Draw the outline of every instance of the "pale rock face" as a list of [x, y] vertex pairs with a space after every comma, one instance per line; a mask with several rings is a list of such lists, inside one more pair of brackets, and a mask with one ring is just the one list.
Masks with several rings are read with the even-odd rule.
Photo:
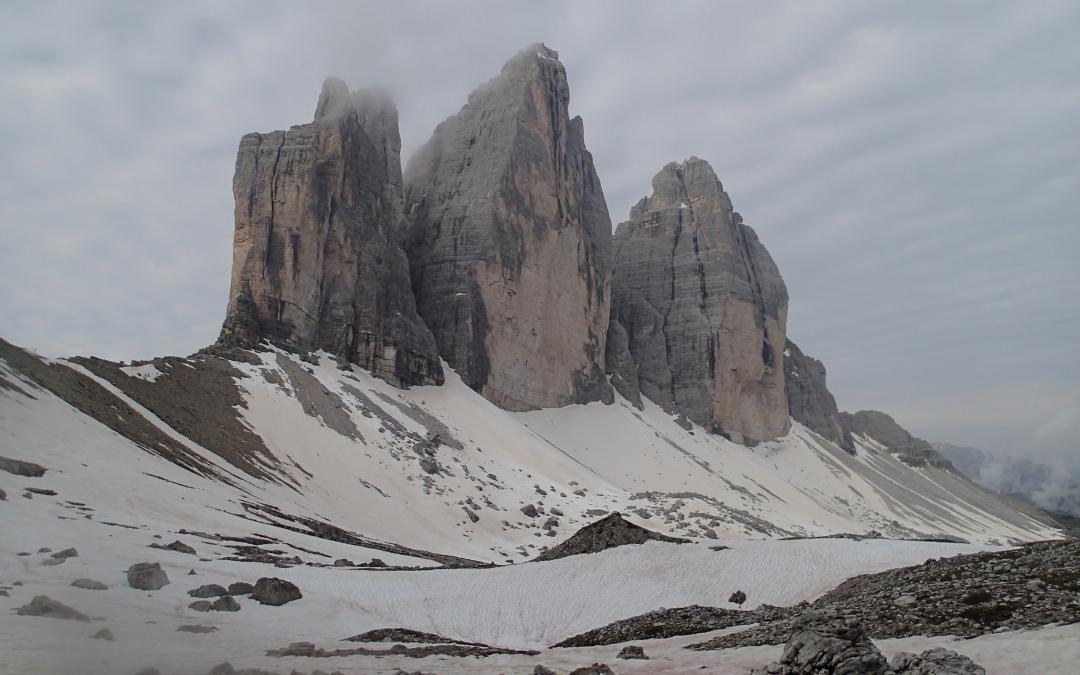
[[855, 454], [855, 447], [850, 432], [841, 425], [835, 399], [826, 386], [826, 369], [822, 362], [803, 353], [796, 344], [789, 339], [786, 343], [784, 354], [784, 370], [788, 404], [791, 417], [850, 453]]
[[219, 343], [251, 347], [264, 340], [301, 352], [323, 349], [396, 385], [441, 384], [444, 377], [433, 337], [417, 314], [409, 280], [408, 261], [397, 239], [401, 220], [402, 184], [397, 110], [382, 92], [363, 90], [350, 93], [344, 82], [329, 78], [323, 87], [313, 122], [281, 131], [247, 134], [241, 141], [234, 178], [235, 216], [234, 255], [229, 304]]
[[569, 92], [564, 69], [555, 51], [536, 44], [507, 62], [499, 76], [476, 89], [459, 113], [443, 122], [410, 162], [406, 172], [406, 246], [418, 311], [434, 334], [441, 355], [471, 387], [504, 409], [519, 410], [560, 406], [611, 397], [603, 369], [610, 300], [610, 218], [590, 154], [585, 148], [582, 121], [568, 118]]
[[620, 225], [615, 235], [612, 316], [626, 331], [629, 349], [636, 366], [641, 393], [661, 405], [737, 442], [750, 444], [784, 435], [790, 425], [784, 383], [783, 357], [788, 295], [775, 264], [750, 227], [744, 225], [708, 162], [693, 157], [681, 164], [668, 164], [653, 178], [653, 194], [632, 207], [629, 221]]

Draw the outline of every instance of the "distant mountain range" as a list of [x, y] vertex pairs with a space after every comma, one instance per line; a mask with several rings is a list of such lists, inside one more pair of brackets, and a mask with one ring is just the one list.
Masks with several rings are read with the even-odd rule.
[[952, 462], [955, 467], [967, 477], [995, 491], [1053, 512], [1080, 516], [1080, 469], [1008, 457], [975, 448], [959, 446], [943, 442], [936, 442], [931, 445], [939, 453]]

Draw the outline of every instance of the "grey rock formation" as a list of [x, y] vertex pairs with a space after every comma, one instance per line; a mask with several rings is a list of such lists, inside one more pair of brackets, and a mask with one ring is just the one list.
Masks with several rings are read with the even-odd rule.
[[134, 564], [129, 568], [126, 574], [129, 585], [133, 588], [144, 590], [158, 590], [171, 582], [159, 563], [150, 563], [144, 562]]
[[918, 655], [906, 652], [896, 653], [890, 662], [890, 670], [897, 675], [985, 675], [985, 669], [975, 663], [968, 657], [961, 655], [954, 651], [942, 648], [937, 648], [924, 651]]
[[396, 108], [384, 93], [368, 90], [349, 92], [344, 82], [329, 78], [324, 85], [312, 123], [266, 134], [250, 133], [241, 140], [234, 179], [235, 221], [233, 264], [228, 310], [219, 341], [224, 346], [252, 347], [264, 339], [300, 353], [323, 349], [396, 385], [441, 384], [444, 378], [433, 338], [417, 314], [409, 283], [408, 262], [398, 242], [401, 211], [400, 141]]
[[838, 615], [823, 612], [811, 611], [801, 616], [793, 626], [793, 631], [785, 646], [782, 658], [766, 667], [752, 671], [753, 675], [811, 675], [831, 673], [850, 675], [862, 674], [873, 675], [885, 675], [888, 662], [867, 636], [861, 625]]
[[841, 425], [835, 399], [826, 386], [826, 369], [822, 362], [803, 353], [795, 343], [788, 339], [784, 351], [784, 372], [789, 412], [792, 418], [839, 446], [851, 454], [855, 454], [855, 447], [849, 431]]
[[603, 370], [610, 301], [610, 221], [604, 196], [584, 140], [582, 120], [568, 116], [569, 91], [564, 68], [554, 50], [535, 44], [511, 59], [498, 76], [475, 90], [459, 113], [438, 125], [432, 137], [409, 162], [406, 173], [406, 241], [418, 311], [433, 332], [441, 354], [469, 386], [506, 410], [561, 406], [611, 397]]
[[537, 556], [536, 561], [551, 560], [587, 553], [594, 553], [619, 546], [631, 544], [641, 544], [647, 541], [656, 541], [680, 544], [689, 542], [689, 540], [665, 535], [638, 526], [624, 519], [619, 513], [615, 512], [582, 528], [568, 539]]
[[752, 229], [744, 225], [708, 162], [694, 157], [679, 164], [669, 163], [652, 180], [653, 193], [632, 208], [629, 221], [620, 225], [615, 235], [612, 319], [625, 329], [642, 393], [662, 406], [735, 441], [749, 444], [783, 435], [789, 427], [783, 365], [788, 294], [776, 266]]
[[953, 469], [952, 464], [938, 453], [927, 441], [913, 436], [887, 414], [872, 410], [865, 410], [854, 413], [841, 412], [838, 417], [841, 424], [849, 433], [867, 436], [897, 453], [904, 462], [914, 466], [932, 465], [940, 468]]

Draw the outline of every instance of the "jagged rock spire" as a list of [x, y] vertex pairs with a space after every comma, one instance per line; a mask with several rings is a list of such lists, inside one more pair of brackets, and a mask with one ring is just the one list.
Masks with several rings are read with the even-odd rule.
[[609, 308], [611, 226], [604, 195], [585, 144], [582, 121], [568, 116], [569, 91], [565, 70], [555, 51], [541, 44], [530, 46], [507, 62], [499, 76], [475, 89], [459, 113], [438, 125], [432, 137], [410, 161], [406, 171], [407, 249], [419, 313], [433, 332], [441, 354], [467, 384], [504, 409], [517, 410], [567, 405], [611, 396], [603, 371]]
[[234, 179], [235, 223], [233, 268], [227, 313], [219, 341], [227, 345], [253, 346], [264, 340], [298, 351], [326, 350], [397, 385], [442, 383], [443, 375], [433, 337], [416, 312], [409, 281], [408, 261], [397, 240], [401, 215], [402, 184], [397, 109], [386, 94], [373, 90], [350, 92], [343, 81], [332, 78], [324, 83], [313, 122], [268, 134], [250, 133], [241, 140]]
[[708, 163], [693, 156], [680, 164], [669, 163], [653, 179], [653, 193], [632, 208], [629, 221], [620, 225], [615, 236], [612, 320], [625, 330], [641, 393], [659, 404], [735, 441], [751, 443], [784, 435], [789, 427], [783, 365], [788, 294], [775, 264], [751, 228], [744, 224]]

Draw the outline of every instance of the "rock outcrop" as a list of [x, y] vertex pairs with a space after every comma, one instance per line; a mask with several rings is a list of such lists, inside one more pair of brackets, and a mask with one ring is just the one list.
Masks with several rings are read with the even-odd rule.
[[555, 51], [535, 44], [511, 59], [498, 76], [475, 90], [459, 113], [438, 125], [432, 137], [409, 163], [406, 173], [407, 250], [418, 311], [435, 336], [439, 352], [471, 388], [506, 410], [522, 410], [557, 406], [611, 398], [603, 368], [610, 301], [610, 221], [603, 192], [585, 144], [581, 119], [568, 117], [569, 92], [565, 71]]
[[789, 427], [783, 365], [788, 295], [776, 265], [752, 229], [743, 223], [708, 162], [695, 158], [665, 166], [653, 179], [653, 194], [632, 207], [629, 221], [620, 225], [614, 237], [614, 272], [611, 317], [625, 329], [641, 393], [663, 406], [733, 440], [749, 444], [783, 435]]
[[624, 519], [620, 513], [615, 512], [582, 528], [568, 539], [537, 556], [536, 561], [554, 560], [574, 555], [589, 553], [595, 553], [620, 546], [634, 544], [642, 544], [648, 541], [655, 541], [678, 544], [689, 543], [688, 539], [668, 536], [636, 525]]
[[444, 377], [433, 337], [417, 314], [410, 286], [407, 259], [398, 241], [403, 201], [397, 109], [384, 93], [368, 90], [349, 92], [344, 82], [329, 78], [323, 86], [313, 122], [268, 134], [250, 133], [241, 140], [234, 179], [235, 228], [232, 277], [227, 315], [218, 341], [225, 346], [252, 347], [264, 340], [298, 352], [325, 350], [396, 385], [441, 384]]
[[852, 454], [856, 453], [850, 432], [839, 422], [839, 412], [834, 398], [826, 385], [826, 369], [822, 362], [804, 354], [795, 343], [788, 339], [785, 346], [783, 363], [788, 406], [792, 418]]
[[953, 469], [952, 464], [933, 448], [929, 442], [913, 436], [890, 416], [882, 412], [873, 410], [864, 410], [853, 413], [841, 412], [838, 417], [840, 423], [848, 433], [862, 435], [872, 439], [898, 454], [901, 460], [913, 466], [922, 466], [929, 465], [947, 469]]

